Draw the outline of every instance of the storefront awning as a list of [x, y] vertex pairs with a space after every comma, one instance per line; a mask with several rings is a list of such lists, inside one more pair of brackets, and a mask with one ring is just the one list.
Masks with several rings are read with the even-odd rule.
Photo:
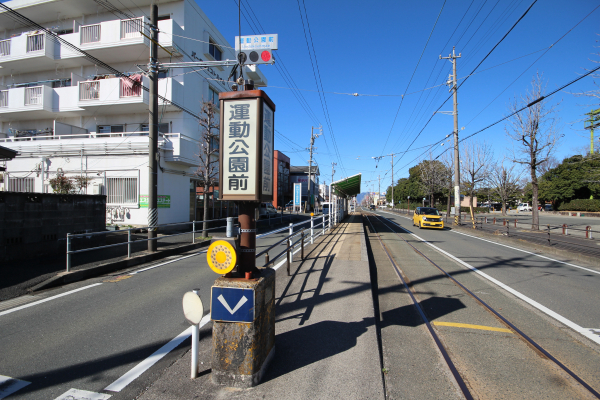
[[361, 192], [360, 188], [361, 180], [361, 174], [359, 174], [342, 179], [331, 184], [333, 192], [337, 195], [343, 197], [351, 197], [357, 195]]

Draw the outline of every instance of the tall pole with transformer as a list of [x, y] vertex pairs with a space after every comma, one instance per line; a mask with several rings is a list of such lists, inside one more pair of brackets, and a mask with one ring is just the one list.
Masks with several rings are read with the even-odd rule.
[[458, 129], [457, 92], [457, 76], [456, 59], [461, 57], [461, 52], [457, 57], [455, 54], [455, 48], [453, 47], [452, 54], [447, 57], [438, 56], [441, 59], [447, 59], [451, 61], [453, 65], [453, 73], [448, 82], [450, 89], [453, 93], [453, 99], [454, 133], [454, 195], [455, 217], [455, 224], [460, 226], [460, 179], [459, 156]]
[[149, 90], [150, 94], [149, 111], [150, 126], [149, 127], [149, 173], [148, 196], [148, 250], [154, 253], [157, 249], [157, 244], [155, 239], [157, 235], [158, 215], [157, 203], [158, 191], [157, 187], [158, 183], [157, 175], [158, 173], [158, 61], [157, 57], [158, 49], [158, 7], [155, 3], [151, 9], [151, 23], [150, 27], [151, 31], [150, 58], [148, 67], [149, 71]]
[[310, 153], [309, 166], [309, 171], [308, 190], [308, 194], [309, 210], [313, 210], [312, 209], [313, 204], [311, 204], [312, 196], [312, 170], [313, 148], [315, 139], [322, 135], [322, 127], [319, 127], [320, 133], [314, 134], [314, 127], [311, 127]]

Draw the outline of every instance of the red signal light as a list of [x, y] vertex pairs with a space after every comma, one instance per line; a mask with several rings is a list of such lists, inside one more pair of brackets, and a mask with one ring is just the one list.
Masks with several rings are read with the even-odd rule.
[[261, 59], [265, 62], [266, 62], [270, 61], [271, 57], [271, 53], [268, 51], [262, 51], [261, 55]]

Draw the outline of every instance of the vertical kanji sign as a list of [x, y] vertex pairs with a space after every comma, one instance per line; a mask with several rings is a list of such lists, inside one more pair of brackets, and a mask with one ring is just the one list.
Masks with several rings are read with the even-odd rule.
[[220, 93], [220, 125], [221, 129], [220, 140], [220, 200], [257, 201], [272, 201], [273, 195], [273, 174], [274, 116], [275, 106], [266, 94], [259, 90]]

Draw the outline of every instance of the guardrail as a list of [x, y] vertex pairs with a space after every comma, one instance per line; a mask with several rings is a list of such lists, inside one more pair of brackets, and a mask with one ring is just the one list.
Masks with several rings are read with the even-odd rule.
[[[326, 231], [329, 232], [332, 226], [332, 221], [328, 213], [317, 217], [311, 216], [310, 220], [305, 221], [294, 224], [290, 223], [288, 227], [281, 228], [263, 235], [258, 235], [257, 238], [266, 236], [282, 232], [288, 229], [289, 234], [264, 250], [256, 254], [256, 259], [264, 254], [265, 258], [264, 267], [268, 268], [270, 265], [285, 254], [286, 258], [287, 269], [288, 277], [290, 274], [290, 266], [293, 261], [294, 248], [300, 247], [301, 255], [301, 259], [304, 260], [304, 255], [305, 237], [313, 244], [315, 239], [324, 235]], [[285, 249], [272, 258], [269, 257], [269, 252], [285, 243]], [[306, 227], [302, 228], [299, 232], [294, 233], [294, 228], [307, 224], [310, 223], [309, 233], [308, 237], [305, 233]], [[293, 240], [299, 236], [301, 237], [294, 242]], [[320, 218], [321, 223], [315, 224]], [[315, 233], [315, 229], [320, 232]]]
[[[139, 244], [153, 240], [157, 241], [184, 235], [192, 235], [191, 243], [196, 243], [196, 234], [203, 232], [202, 226], [204, 221], [187, 222], [157, 225], [156, 228], [161, 229], [168, 228], [172, 229], [178, 226], [186, 226], [191, 227], [181, 232], [158, 236], [152, 239], [142, 238], [134, 239], [133, 234], [149, 229], [149, 227], [140, 227], [121, 229], [113, 231], [91, 232], [72, 234], [66, 234], [66, 271], [69, 272], [73, 267], [72, 255], [98, 250], [113, 248], [121, 246], [127, 246], [127, 258], [131, 258], [134, 244]], [[308, 220], [289, 225], [264, 234], [257, 235], [257, 238], [262, 238], [288, 230], [289, 234], [286, 238], [299, 236], [298, 232], [294, 233], [294, 228], [309, 224], [310, 234], [307, 238], [312, 245], [315, 239], [331, 229], [331, 221], [327, 225], [328, 215], [316, 217], [313, 216]], [[84, 238], [103, 237], [104, 241], [110, 236], [114, 240], [118, 240], [119, 242], [99, 246], [77, 249], [73, 248], [78, 239]], [[206, 231], [222, 230], [226, 228], [226, 232], [232, 231], [234, 220], [238, 217], [230, 217], [210, 220], [206, 220], [210, 227]], [[293, 218], [295, 215], [282, 213], [274, 217], [257, 220], [257, 225], [262, 224], [283, 223], [285, 218]], [[268, 252], [282, 241], [257, 255], [267, 254], [268, 261]], [[291, 244], [292, 249], [298, 247], [298, 241]], [[282, 253], [271, 259], [271, 262], [279, 258]], [[321, 223], [315, 224], [320, 219]], [[315, 232], [317, 228], [321, 232]]]
[[[140, 227], [125, 229], [121, 229], [114, 231], [91, 232], [75, 234], [67, 234], [66, 241], [66, 271], [69, 272], [72, 267], [72, 255], [96, 250], [105, 249], [121, 246], [127, 246], [127, 257], [130, 258], [132, 253], [132, 244], [164, 239], [184, 235], [192, 234], [192, 239], [191, 243], [195, 243], [196, 238], [196, 234], [205, 231], [212, 231], [218, 229], [223, 229], [226, 225], [222, 222], [227, 220], [227, 218], [220, 218], [222, 219], [207, 220], [206, 223], [215, 223], [221, 221], [221, 225], [203, 230], [202, 225], [204, 221], [197, 221], [157, 225], [151, 228], [159, 228], [172, 227], [184, 225], [191, 225], [192, 230], [188, 231], [180, 232], [168, 235], [164, 235], [149, 239], [141, 239], [133, 240], [132, 233], [145, 230], [151, 227]], [[127, 241], [123, 241], [118, 243], [75, 250], [72, 249], [73, 243], [73, 239], [80, 238], [86, 238], [90, 239], [94, 236], [121, 234], [127, 232]], [[200, 229], [196, 229], [199, 223]]]

